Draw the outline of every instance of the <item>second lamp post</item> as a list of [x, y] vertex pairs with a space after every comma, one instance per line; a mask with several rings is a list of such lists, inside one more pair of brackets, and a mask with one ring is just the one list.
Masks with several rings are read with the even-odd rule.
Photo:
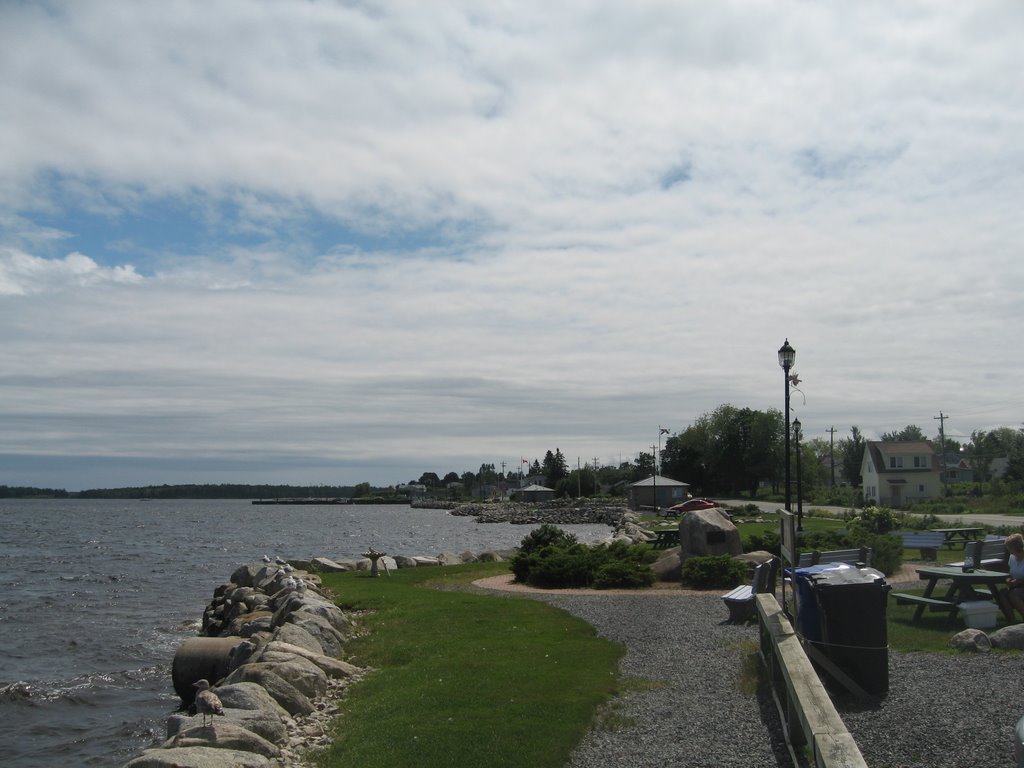
[[784, 467], [785, 481], [784, 493], [786, 510], [790, 512], [791, 500], [790, 444], [790, 371], [795, 361], [796, 351], [789, 343], [787, 338], [782, 346], [778, 351], [778, 357], [779, 365], [784, 369], [784, 389], [785, 455]]

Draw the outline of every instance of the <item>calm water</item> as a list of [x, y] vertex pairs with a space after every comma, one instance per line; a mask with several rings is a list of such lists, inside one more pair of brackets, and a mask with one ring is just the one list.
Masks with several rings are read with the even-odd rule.
[[[393, 554], [419, 555], [516, 547], [531, 527], [477, 524], [473, 518], [454, 517], [438, 510], [416, 510], [401, 506], [253, 506], [249, 501], [170, 501], [0, 500], [0, 739], [7, 767], [32, 768], [58, 765], [119, 766], [164, 736], [164, 719], [179, 706], [170, 682], [170, 664], [179, 642], [197, 632], [202, 612], [214, 590], [238, 565], [264, 556], [354, 558], [369, 546]], [[595, 540], [609, 533], [605, 525], [566, 526], [583, 541]]]

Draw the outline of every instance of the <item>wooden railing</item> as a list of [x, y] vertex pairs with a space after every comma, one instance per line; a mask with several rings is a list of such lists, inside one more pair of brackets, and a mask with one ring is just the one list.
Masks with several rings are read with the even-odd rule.
[[812, 764], [819, 768], [868, 768], [859, 749], [842, 721], [812, 664], [805, 653], [791, 624], [773, 594], [763, 593], [755, 596], [760, 630], [760, 651], [780, 714], [787, 742], [797, 764], [795, 750], [808, 749]]

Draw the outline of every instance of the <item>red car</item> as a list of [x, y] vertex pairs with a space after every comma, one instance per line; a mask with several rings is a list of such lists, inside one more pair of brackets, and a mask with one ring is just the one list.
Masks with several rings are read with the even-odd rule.
[[708, 499], [702, 498], [694, 498], [668, 508], [667, 514], [679, 515], [684, 512], [720, 507], [718, 503]]

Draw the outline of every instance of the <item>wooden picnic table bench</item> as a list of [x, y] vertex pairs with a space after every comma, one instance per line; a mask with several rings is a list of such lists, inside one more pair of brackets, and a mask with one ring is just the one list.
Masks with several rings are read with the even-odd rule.
[[937, 561], [938, 551], [946, 542], [946, 535], [941, 531], [902, 531], [899, 535], [901, 536], [904, 548], [919, 548], [921, 560]]
[[[979, 569], [967, 572], [961, 567], [939, 566], [921, 566], [916, 569], [920, 579], [927, 581], [927, 585], [922, 595], [897, 592], [890, 593], [898, 604], [916, 604], [917, 608], [913, 616], [913, 621], [918, 622], [927, 608], [933, 611], [944, 611], [949, 613], [949, 621], [953, 623], [961, 602], [976, 600], [979, 596], [974, 590], [975, 585], [986, 586], [995, 604], [1004, 610], [1004, 616], [1006, 608], [998, 593], [999, 586], [1005, 584], [1006, 574], [1002, 572]], [[940, 598], [933, 597], [938, 580], [947, 580], [951, 582], [944, 595]], [[1005, 616], [1009, 622], [1013, 621], [1012, 616]]]
[[670, 548], [679, 544], [679, 532], [677, 528], [652, 531], [657, 536], [651, 544], [654, 549], [665, 549]]
[[947, 547], [951, 549], [957, 544], [965, 544], [973, 540], [978, 539], [984, 530], [982, 527], [964, 527], [960, 528], [934, 528], [930, 531], [944, 534], [945, 538], [944, 543]]

